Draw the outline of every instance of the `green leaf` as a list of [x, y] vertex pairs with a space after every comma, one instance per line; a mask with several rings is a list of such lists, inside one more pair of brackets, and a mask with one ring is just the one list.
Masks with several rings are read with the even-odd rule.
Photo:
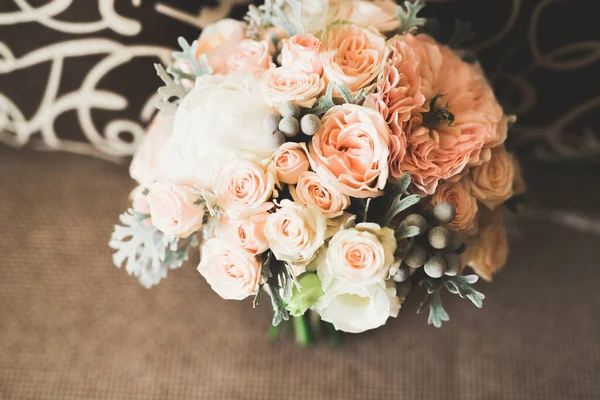
[[401, 5], [397, 6], [397, 16], [400, 21], [401, 34], [411, 33], [415, 31], [420, 27], [424, 26], [427, 20], [423, 18], [418, 17], [418, 13], [426, 6], [423, 0], [415, 0], [414, 2], [408, 1], [404, 1], [404, 6]]
[[271, 11], [272, 14], [271, 19], [271, 23], [275, 26], [285, 31], [290, 37], [304, 31], [302, 21], [301, 4], [299, 0], [285, 0], [291, 10], [292, 15], [286, 14], [282, 8], [283, 4], [279, 5], [278, 2], [272, 2]]
[[468, 298], [477, 308], [482, 308], [483, 302], [485, 295], [477, 290], [473, 289], [471, 285], [478, 281], [478, 277], [475, 275], [469, 275], [465, 276], [456, 276], [449, 279], [445, 282], [445, 286], [447, 290], [454, 294], [458, 294], [461, 298]]
[[431, 293], [428, 292], [423, 302], [421, 303], [417, 312], [418, 313], [422, 312], [427, 306], [429, 309], [428, 324], [432, 325], [437, 328], [441, 327], [443, 323], [449, 321], [449, 316], [445, 310], [442, 305], [440, 291], [436, 291]]
[[409, 173], [404, 173], [399, 179], [396, 183], [392, 185], [391, 192], [394, 195], [399, 195], [401, 194], [408, 195], [407, 191], [409, 186], [410, 186], [412, 179], [411, 174]]
[[420, 227], [414, 226], [407, 226], [403, 221], [396, 230], [395, 235], [396, 239], [404, 239], [413, 237], [417, 236], [422, 233], [419, 228]]
[[334, 83], [340, 93], [345, 102], [349, 104], [358, 104], [365, 99], [368, 93], [363, 89], [353, 94], [350, 89], [344, 85], [339, 83]]
[[286, 265], [282, 262], [274, 258], [271, 252], [268, 252], [263, 261], [263, 266], [261, 272], [263, 280], [270, 290], [271, 300], [274, 312], [272, 323], [275, 326], [279, 325], [283, 320], [289, 320], [289, 314], [286, 308], [286, 304], [281, 295], [282, 288], [285, 293], [288, 289], [291, 293], [291, 287], [293, 279], [289, 274]]
[[[161, 64], [154, 64], [157, 74], [163, 81], [165, 85], [158, 88], [158, 92], [161, 96], [161, 99], [156, 106], [158, 109], [166, 113], [173, 113], [176, 111], [177, 107], [176, 101], [184, 98], [187, 93], [181, 84], [174, 81]], [[178, 99], [173, 102], [169, 101], [173, 98]]]
[[[196, 77], [213, 73], [212, 69], [209, 65], [206, 55], [202, 55], [199, 60], [196, 56], [198, 42], [197, 40], [193, 41], [191, 45], [182, 37], [178, 37], [178, 43], [182, 50], [178, 52], [173, 52], [172, 54], [174, 58], [184, 61], [192, 67], [193, 71], [193, 75], [188, 78], [193, 80]], [[190, 75], [179, 70], [177, 70], [181, 73], [188, 75]]]
[[418, 195], [414, 194], [403, 198], [401, 193], [395, 197], [390, 206], [384, 217], [383, 222], [383, 226], [387, 226], [393, 219], [397, 215], [401, 212], [410, 207], [416, 204], [420, 201], [421, 197]]
[[331, 108], [335, 106], [335, 104], [332, 97], [334, 85], [336, 85], [332, 82], [329, 82], [325, 94], [319, 98], [317, 104], [307, 113], [314, 114], [320, 116], [324, 114]]

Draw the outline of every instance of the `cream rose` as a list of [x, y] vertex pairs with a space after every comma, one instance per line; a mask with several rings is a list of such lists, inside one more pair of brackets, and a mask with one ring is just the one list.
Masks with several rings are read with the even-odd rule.
[[299, 178], [295, 187], [290, 187], [290, 191], [293, 198], [296, 202], [307, 205], [311, 204], [315, 206], [320, 210], [322, 214], [328, 218], [334, 218], [342, 215], [344, 210], [349, 207], [350, 203], [349, 196], [341, 192], [327, 180], [323, 178], [316, 173], [308, 171], [303, 173]]
[[491, 159], [480, 166], [472, 168], [468, 176], [463, 180], [467, 189], [478, 199], [489, 208], [493, 209], [510, 198], [513, 194], [513, 188], [516, 174], [515, 167], [515, 161], [512, 155], [507, 152], [503, 147], [497, 147], [492, 150]]
[[269, 44], [265, 41], [258, 41], [247, 39], [239, 43], [234, 52], [229, 57], [227, 61], [228, 73], [241, 72], [256, 74], [266, 70], [273, 66], [272, 59], [269, 49]]
[[301, 33], [283, 40], [283, 46], [281, 51], [282, 57], [282, 66], [286, 68], [294, 69], [303, 71], [307, 73], [315, 73], [320, 75], [323, 70], [322, 64], [319, 53], [320, 44], [320, 40], [310, 33]]
[[246, 24], [240, 21], [229, 19], [223, 19], [215, 23], [207, 25], [203, 30], [199, 38], [196, 53], [196, 57], [206, 55], [209, 64], [215, 73], [222, 74], [227, 74], [227, 61], [230, 55], [233, 54], [239, 42], [244, 40]]
[[371, 26], [384, 33], [393, 31], [400, 28], [400, 22], [397, 15], [397, 9], [398, 5], [393, 0], [374, 0], [370, 1], [358, 0], [341, 0], [335, 2], [330, 8], [328, 21], [332, 22], [339, 20], [348, 21], [361, 26]]
[[229, 220], [225, 223], [223, 228], [225, 236], [228, 240], [252, 255], [258, 255], [268, 250], [269, 244], [264, 234], [264, 228], [269, 215], [266, 211], [243, 219], [233, 220]]
[[386, 123], [381, 114], [372, 109], [350, 104], [345, 104], [340, 106], [334, 106], [322, 117], [322, 125], [311, 141], [309, 148], [314, 170], [320, 175], [328, 179], [330, 183], [343, 193], [358, 198], [375, 197], [381, 195], [388, 177], [388, 163], [390, 132]]
[[340, 23], [331, 25], [324, 34], [323, 44], [321, 52], [321, 59], [323, 66], [323, 75], [326, 84], [332, 82], [343, 84], [353, 92], [372, 85], [381, 71], [388, 53], [385, 38], [375, 29], [366, 28], [351, 24]]
[[324, 88], [324, 84], [319, 75], [315, 73], [309, 73], [299, 70], [281, 67], [270, 69], [264, 72], [261, 79], [261, 86], [264, 97], [267, 103], [273, 106], [286, 102], [291, 102], [303, 107], [309, 108], [313, 106], [318, 96]]
[[463, 256], [466, 262], [479, 276], [488, 281], [491, 281], [493, 275], [501, 269], [506, 263], [508, 256], [508, 245], [507, 232], [503, 220], [503, 208], [498, 208], [493, 212], [492, 221], [480, 229], [479, 235], [472, 238], [468, 242], [467, 250]]
[[279, 146], [278, 138], [263, 129], [262, 122], [265, 116], [273, 112], [272, 108], [265, 103], [261, 93], [258, 79], [252, 75], [234, 74], [229, 76], [207, 75], [197, 79], [195, 88], [183, 99], [176, 112], [173, 135], [165, 143], [164, 158], [169, 180], [180, 183], [194, 184], [205, 189], [212, 189], [217, 173], [220, 169], [221, 163], [235, 159], [239, 151], [249, 152], [262, 159], [268, 159]]
[[397, 317], [400, 309], [400, 300], [396, 295], [396, 289], [394, 283], [390, 281], [386, 282], [382, 281], [366, 285], [349, 285], [342, 282], [336, 281], [326, 289], [315, 305], [315, 309], [320, 315], [322, 320], [332, 323], [336, 329], [350, 333], [358, 333], [377, 328], [385, 324], [390, 316]]
[[334, 280], [341, 280], [353, 284], [357, 284], [362, 286], [382, 281], [388, 276], [389, 270], [394, 261], [394, 254], [397, 246], [394, 231], [386, 227], [382, 228], [376, 223], [360, 223], [353, 228], [339, 231], [334, 235], [329, 244], [326, 257], [326, 263], [317, 270], [319, 277], [323, 283], [323, 287], [327, 287]]
[[219, 207], [232, 219], [267, 211], [274, 206], [269, 200], [274, 195], [275, 177], [275, 172], [271, 168], [265, 167], [254, 161], [243, 159], [236, 159], [236, 160], [223, 164], [215, 186], [216, 201]]
[[277, 171], [277, 177], [280, 182], [287, 184], [295, 184], [300, 176], [304, 173], [309, 170], [310, 165], [307, 154], [309, 153], [304, 143], [288, 142], [280, 146], [278, 150], [276, 150], [272, 157], [272, 161]]
[[460, 182], [453, 183], [451, 182], [444, 182], [438, 186], [437, 190], [431, 198], [431, 205], [434, 206], [442, 202], [447, 202], [454, 205], [456, 209], [456, 216], [454, 220], [447, 225], [451, 228], [469, 235], [477, 233], [478, 219], [477, 221], [478, 210], [477, 199], [471, 195]]
[[162, 151], [165, 143], [172, 133], [174, 120], [172, 115], [158, 113], [148, 128], [147, 132], [138, 148], [133, 156], [129, 171], [131, 177], [137, 181], [140, 185], [149, 185], [156, 181], [164, 180], [166, 167], [164, 163], [164, 158]]
[[192, 193], [193, 188], [189, 186], [175, 184], [167, 182], [156, 182], [150, 186], [147, 198], [153, 225], [169, 237], [185, 238], [200, 228], [202, 224], [204, 213], [204, 206], [196, 203], [200, 198]]
[[293, 264], [306, 264], [311, 261], [318, 249], [324, 244], [326, 236], [326, 219], [315, 206], [304, 206], [286, 199], [280, 202], [280, 208], [267, 219], [264, 232], [273, 253], [277, 259]]
[[215, 292], [225, 299], [241, 300], [256, 293], [261, 279], [261, 264], [258, 258], [249, 254], [229, 241], [221, 238], [211, 238], [202, 246], [201, 253], [201, 261], [198, 267], [198, 271], [207, 281]]

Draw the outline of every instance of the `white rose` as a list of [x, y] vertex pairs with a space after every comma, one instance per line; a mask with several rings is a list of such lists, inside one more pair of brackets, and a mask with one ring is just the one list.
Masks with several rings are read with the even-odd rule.
[[320, 314], [322, 320], [332, 323], [336, 329], [350, 333], [359, 333], [382, 326], [390, 316], [397, 317], [400, 309], [400, 300], [396, 295], [396, 289], [394, 283], [389, 280], [387, 284], [383, 281], [366, 285], [353, 285], [336, 279], [328, 288], [324, 288], [324, 295], [320, 297], [314, 309]]
[[222, 162], [235, 159], [238, 152], [242, 150], [252, 153], [261, 158], [269, 158], [278, 147], [277, 137], [263, 129], [262, 122], [265, 116], [274, 111], [264, 101], [258, 81], [253, 75], [236, 74], [227, 76], [215, 75], [207, 75], [197, 79], [194, 89], [188, 93], [179, 106], [175, 118], [173, 135], [168, 139], [165, 148], [165, 159], [168, 166], [168, 178], [172, 181], [180, 183], [193, 184], [207, 189], [211, 189]]
[[397, 245], [393, 230], [374, 223], [361, 223], [352, 228], [337, 232], [330, 241], [326, 257], [326, 263], [322, 264], [317, 271], [325, 288], [335, 279], [363, 286], [381, 281], [388, 276], [389, 270], [394, 261], [394, 255]]
[[315, 206], [304, 206], [286, 199], [281, 201], [279, 210], [270, 215], [264, 228], [264, 232], [273, 253], [277, 259], [293, 264], [306, 264], [311, 261], [317, 251], [325, 242], [327, 226], [326, 219]]
[[[301, 0], [301, 19], [303, 27], [306, 31], [314, 34], [324, 29], [327, 22], [327, 17], [329, 10], [329, 6], [330, 0]], [[293, 19], [294, 17], [293, 11], [285, 0], [274, 0], [283, 6], [284, 12], [289, 18]]]

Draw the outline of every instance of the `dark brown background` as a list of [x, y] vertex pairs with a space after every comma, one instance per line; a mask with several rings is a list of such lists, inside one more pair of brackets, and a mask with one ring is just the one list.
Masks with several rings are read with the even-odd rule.
[[[381, 329], [361, 335], [345, 335], [343, 348], [334, 349], [323, 343], [309, 350], [297, 348], [289, 336], [274, 344], [265, 339], [271, 312], [266, 304], [253, 311], [250, 302], [222, 301], [196, 272], [197, 256], [151, 291], [142, 288], [123, 270], [113, 268], [107, 243], [118, 215], [128, 206], [127, 194], [133, 187], [125, 166], [81, 156], [10, 149], [0, 144], [0, 399], [337, 399], [600, 399], [600, 297], [598, 291], [600, 248], [598, 214], [600, 199], [598, 165], [565, 162], [588, 157], [589, 146], [581, 146], [581, 133], [598, 128], [596, 99], [599, 95], [598, 66], [600, 31], [591, 1], [431, 0], [430, 13], [441, 16], [442, 27], [450, 26], [454, 14], [471, 21], [479, 35], [474, 45], [487, 41], [508, 25], [507, 34], [479, 52], [503, 104], [521, 116], [512, 140], [523, 158], [532, 196], [538, 203], [537, 213], [524, 215], [515, 221], [508, 267], [490, 284], [477, 285], [487, 296], [482, 311], [454, 295], [443, 298], [452, 320], [441, 330], [427, 326], [426, 315], [415, 315], [418, 298], [403, 307], [400, 317]], [[101, 86], [127, 94], [131, 106], [121, 112], [96, 111], [98, 126], [115, 117], [137, 118], [141, 106], [158, 83], [148, 60], [137, 59], [108, 75]], [[159, 43], [173, 47], [177, 36], [195, 37], [198, 30], [154, 12], [155, 1], [144, 1], [139, 9], [117, 0], [117, 11], [144, 20], [144, 29], [138, 37], [124, 37], [105, 32], [101, 35], [129, 43]], [[47, 69], [41, 64], [39, 70], [0, 75], [0, 90], [33, 114], [46, 79]], [[0, 26], [0, 37], [18, 56], [49, 43], [73, 38], [30, 24], [9, 28]], [[569, 56], [570, 64], [544, 63], [534, 56], [529, 40], [534, 10], [543, 6], [537, 26], [541, 51], [546, 54], [565, 46], [578, 46], [584, 50]], [[65, 91], [74, 90], [95, 60], [69, 60], [70, 73], [64, 76]], [[580, 211], [589, 225], [574, 229], [552, 222], [548, 210]], [[96, 19], [97, 11], [92, 2], [77, 0], [63, 19]], [[55, 126], [63, 137], [82, 139], [74, 113], [60, 117]], [[201, 1], [163, 1], [196, 14]], [[0, 12], [15, 6], [10, 1], [0, 0]], [[587, 105], [594, 106], [585, 112], [568, 114]], [[510, 10], [517, 10], [513, 24]], [[549, 158], [561, 163], [540, 162]]]

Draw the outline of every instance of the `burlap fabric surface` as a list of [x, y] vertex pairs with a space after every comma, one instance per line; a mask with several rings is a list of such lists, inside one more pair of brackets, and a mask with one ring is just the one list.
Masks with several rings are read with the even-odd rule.
[[[20, 152], [0, 147], [0, 398], [9, 399], [117, 400], [178, 399], [600, 399], [600, 297], [598, 293], [600, 249], [598, 236], [586, 235], [534, 220], [520, 222], [521, 236], [514, 239], [509, 265], [492, 285], [478, 285], [488, 295], [481, 311], [459, 297], [444, 296], [451, 320], [442, 330], [426, 326], [426, 315], [415, 315], [418, 298], [402, 309], [401, 316], [382, 329], [357, 336], [346, 336], [341, 350], [323, 344], [311, 349], [299, 349], [289, 337], [271, 344], [264, 335], [272, 314], [267, 304], [254, 311], [250, 302], [222, 301], [195, 271], [197, 256], [153, 290], [143, 289], [123, 271], [113, 267], [107, 242], [118, 214], [128, 206], [127, 195], [132, 186], [125, 167], [83, 157], [60, 154]], [[593, 167], [564, 172], [562, 167], [530, 168], [531, 189], [544, 206], [585, 207], [594, 212], [600, 198]]]

